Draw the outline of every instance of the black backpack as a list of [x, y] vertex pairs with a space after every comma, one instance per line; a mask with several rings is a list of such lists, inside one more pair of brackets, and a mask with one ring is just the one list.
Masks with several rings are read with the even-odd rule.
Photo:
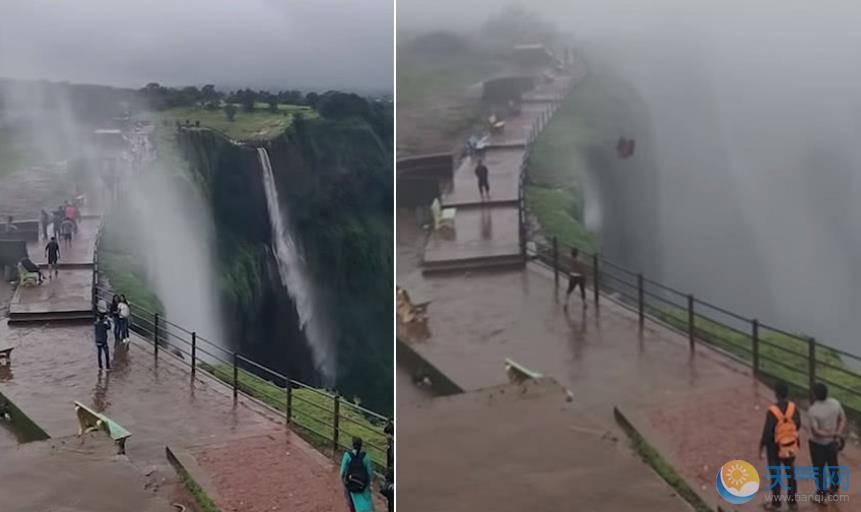
[[369, 482], [369, 476], [364, 464], [364, 451], [357, 454], [351, 454], [344, 480], [347, 490], [352, 493], [363, 493], [368, 486]]

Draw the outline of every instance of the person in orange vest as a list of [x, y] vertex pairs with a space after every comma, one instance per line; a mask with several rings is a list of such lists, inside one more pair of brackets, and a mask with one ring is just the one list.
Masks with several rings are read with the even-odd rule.
[[[800, 450], [799, 432], [801, 428], [801, 421], [799, 412], [796, 404], [788, 399], [788, 385], [782, 381], [778, 381], [775, 385], [775, 391], [776, 403], [769, 406], [763, 429], [760, 446], [760, 460], [764, 452], [767, 458], [769, 478], [770, 501], [763, 506], [767, 509], [778, 510], [785, 500], [791, 509], [797, 507], [797, 482], [795, 474], [795, 460]], [[783, 488], [787, 491], [786, 498], [782, 500], [781, 493]], [[785, 479], [781, 476], [785, 472]]]

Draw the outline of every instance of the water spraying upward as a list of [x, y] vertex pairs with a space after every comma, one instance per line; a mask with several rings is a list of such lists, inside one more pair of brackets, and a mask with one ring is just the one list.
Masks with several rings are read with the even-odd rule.
[[281, 282], [286, 289], [294, 304], [299, 318], [300, 326], [312, 351], [315, 364], [327, 385], [334, 381], [336, 370], [335, 350], [332, 344], [332, 334], [320, 312], [320, 300], [315, 292], [315, 288], [297, 239], [293, 235], [286, 209], [282, 211], [267, 149], [261, 147], [257, 149], [263, 175], [263, 181], [272, 232], [272, 243]]

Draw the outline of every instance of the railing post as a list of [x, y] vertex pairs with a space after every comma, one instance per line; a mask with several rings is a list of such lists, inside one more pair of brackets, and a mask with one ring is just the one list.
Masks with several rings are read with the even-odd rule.
[[337, 452], [338, 448], [339, 436], [339, 427], [340, 405], [340, 396], [337, 392], [334, 396], [334, 404], [333, 427], [333, 451]]
[[757, 319], [752, 319], [752, 333], [751, 335], [752, 339], [753, 361], [753, 369], [754, 375], [759, 375], [759, 352], [760, 348], [759, 339], [759, 323]]
[[154, 356], [157, 360], [159, 349], [159, 325], [160, 323], [159, 318], [159, 314], [155, 312], [154, 317], [153, 335], [154, 341]]
[[235, 404], [238, 399], [238, 353], [234, 351], [233, 356], [233, 398]]
[[809, 389], [811, 393], [816, 382], [816, 343], [815, 338], [811, 337], [808, 340], [808, 349], [809, 381]]
[[559, 281], [559, 261], [558, 240], [555, 235], [552, 240], [553, 260], [554, 282], [555, 288], [558, 289]]
[[196, 339], [196, 331], [191, 334], [192, 338], [191, 357], [191, 371], [192, 379], [194, 379], [196, 372], [196, 344], [197, 346]]
[[594, 301], [596, 308], [599, 306], [600, 286], [600, 275], [599, 260], [600, 258], [598, 253], [593, 254], [593, 285]]
[[644, 326], [644, 278], [642, 273], [638, 273], [637, 277], [638, 295], [638, 312], [639, 328], [642, 330]]
[[288, 377], [286, 384], [287, 401], [286, 402], [286, 421], [289, 425], [292, 420], [292, 383]]
[[689, 344], [690, 350], [694, 350], [695, 337], [694, 314], [694, 297], [691, 293], [688, 296], [688, 328]]

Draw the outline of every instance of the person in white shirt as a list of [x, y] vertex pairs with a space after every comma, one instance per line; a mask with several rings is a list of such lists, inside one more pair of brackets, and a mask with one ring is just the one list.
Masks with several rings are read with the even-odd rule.
[[812, 465], [817, 468], [817, 496], [819, 500], [824, 500], [829, 493], [833, 496], [838, 494], [840, 481], [836, 467], [839, 466], [838, 455], [842, 448], [843, 442], [843, 437], [847, 424], [846, 415], [841, 405], [836, 399], [828, 397], [828, 387], [822, 383], [816, 383], [813, 387], [814, 402], [810, 405], [808, 412], [810, 427], [810, 434], [809, 443]]
[[118, 308], [119, 338], [125, 343], [129, 342], [130, 307], [126, 297], [123, 293], [120, 298]]

